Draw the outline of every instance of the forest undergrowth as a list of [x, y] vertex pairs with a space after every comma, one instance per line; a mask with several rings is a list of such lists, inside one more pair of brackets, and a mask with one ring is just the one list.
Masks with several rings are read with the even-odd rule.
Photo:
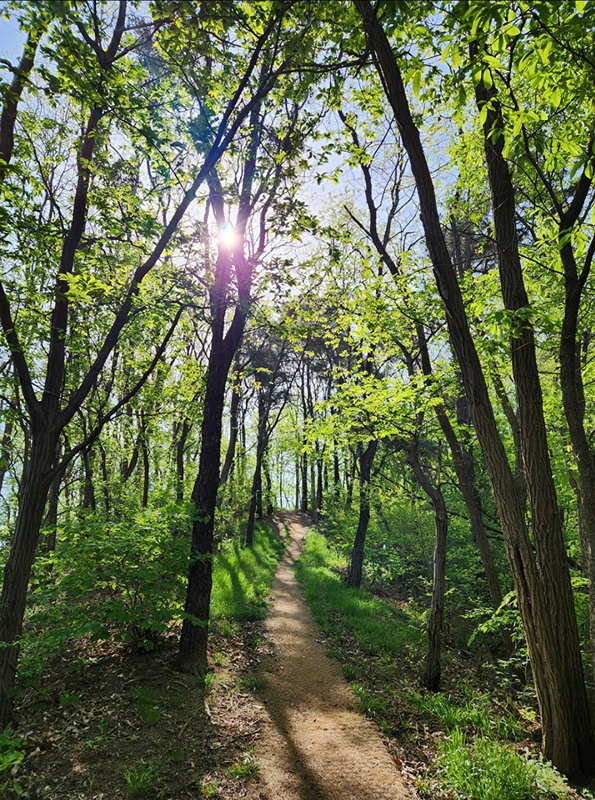
[[[153, 529], [153, 564], [148, 556], [142, 563], [151, 596], [142, 593], [142, 576], [135, 574], [136, 605], [133, 601], [132, 578], [121, 580], [128, 566], [115, 536], [110, 543], [116, 558], [101, 562], [89, 556], [94, 546], [89, 522], [86, 553], [80, 557], [87, 565], [89, 584], [86, 591], [70, 582], [72, 564], [55, 562], [50, 573], [43, 558], [38, 566], [25, 640], [17, 703], [18, 727], [0, 735], [0, 797], [36, 800], [117, 800], [130, 797], [177, 798], [215, 797], [230, 800], [246, 796], [246, 786], [259, 772], [251, 753], [258, 734], [259, 708], [254, 695], [259, 652], [263, 643], [261, 628], [273, 575], [285, 545], [274, 525], [258, 524], [253, 549], [243, 548], [238, 539], [221, 544], [214, 560], [214, 580], [209, 658], [211, 670], [204, 679], [179, 673], [175, 664], [180, 623], [176, 618], [181, 600], [174, 590], [176, 579], [159, 565], [163, 579], [159, 590], [153, 583], [155, 562], [159, 562], [158, 529], [145, 524], [145, 532]], [[175, 573], [182, 575], [186, 565], [182, 558]], [[140, 563], [138, 552], [129, 556], [130, 562]], [[139, 637], [140, 623], [147, 626]], [[84, 618], [89, 630], [82, 632]]]
[[440, 693], [426, 692], [420, 680], [425, 652], [425, 612], [421, 598], [407, 598], [393, 586], [367, 577], [374, 591], [349, 589], [345, 581], [347, 562], [339, 550], [314, 528], [307, 537], [304, 553], [295, 570], [321, 629], [330, 656], [339, 660], [344, 674], [358, 698], [360, 711], [378, 723], [396, 763], [420, 797], [429, 800], [453, 800], [459, 798], [478, 800], [535, 800], [593, 798], [591, 790], [572, 788], [539, 753], [540, 730], [536, 718], [536, 699], [519, 672], [519, 658], [507, 660], [497, 657], [497, 642], [492, 656], [485, 645], [479, 650], [461, 647], [450, 619], [443, 651], [443, 679]]

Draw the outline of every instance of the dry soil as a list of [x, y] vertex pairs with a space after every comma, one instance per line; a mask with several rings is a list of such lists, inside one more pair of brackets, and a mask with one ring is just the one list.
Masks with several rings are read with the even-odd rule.
[[390, 754], [385, 747], [377, 727], [355, 711], [356, 699], [344, 678], [337, 662], [327, 656], [325, 647], [319, 642], [320, 632], [311, 612], [305, 602], [292, 568], [301, 551], [307, 531], [307, 519], [297, 514], [284, 518], [290, 529], [292, 543], [280, 563], [273, 586], [271, 611], [266, 622], [266, 634], [270, 644], [261, 672], [265, 684], [260, 697], [268, 713], [262, 721], [261, 735], [255, 757], [262, 770], [258, 791], [262, 800], [410, 800], [412, 796], [403, 781]]

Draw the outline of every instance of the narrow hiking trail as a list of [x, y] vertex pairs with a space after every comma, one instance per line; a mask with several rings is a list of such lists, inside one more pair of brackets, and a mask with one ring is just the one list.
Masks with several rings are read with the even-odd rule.
[[292, 514], [285, 517], [284, 522], [289, 525], [292, 541], [280, 563], [272, 589], [273, 604], [265, 626], [269, 653], [263, 664], [261, 675], [265, 684], [261, 697], [268, 712], [262, 723], [261, 736], [256, 751], [256, 759], [262, 770], [257, 798], [267, 800], [411, 800], [412, 795], [406, 787], [374, 724], [354, 711], [355, 697], [345, 680], [337, 662], [329, 658], [323, 645], [316, 640], [319, 629], [305, 600], [292, 568], [300, 554], [307, 529], [307, 521], [304, 515]]

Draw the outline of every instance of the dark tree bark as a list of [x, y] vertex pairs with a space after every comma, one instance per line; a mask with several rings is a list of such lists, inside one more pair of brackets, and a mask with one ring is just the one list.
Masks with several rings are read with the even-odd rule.
[[176, 463], [176, 502], [182, 502], [184, 495], [185, 467], [185, 455], [188, 437], [191, 429], [191, 425], [187, 419], [184, 419], [180, 425], [176, 426], [175, 441]]
[[[481, 445], [497, 503], [531, 661], [542, 721], [544, 754], [565, 774], [574, 777], [593, 773], [595, 750], [589, 716], [575, 616], [564, 544], [560, 535], [557, 508], [552, 512], [551, 476], [547, 451], [543, 452], [542, 415], [534, 412], [541, 407], [541, 393], [533, 378], [531, 360], [534, 356], [532, 331], [519, 314], [519, 339], [512, 342], [519, 407], [519, 420], [524, 441], [523, 456], [532, 510], [537, 563], [526, 526], [523, 503], [498, 432], [483, 372], [469, 327], [460, 290], [441, 227], [433, 183], [417, 127], [412, 119], [400, 71], [394, 54], [372, 6], [367, 0], [353, 0], [363, 20], [372, 52], [405, 147], [408, 153], [417, 188], [422, 222], [438, 288], [445, 307], [449, 332], [459, 363], [473, 423]], [[504, 177], [491, 175], [494, 209], [503, 207], [495, 222], [496, 238], [516, 249], [516, 231], [513, 240], [507, 219], [510, 214], [511, 200]], [[505, 307], [517, 310], [527, 306], [505, 248], [500, 254]], [[500, 154], [487, 151], [489, 169], [500, 169]], [[520, 345], [521, 341], [527, 345], [527, 352]]]
[[1, 493], [4, 482], [10, 463], [10, 447], [12, 440], [13, 424], [9, 419], [5, 425], [1, 443], [0, 444], [0, 495]]
[[83, 489], [81, 505], [85, 509], [90, 508], [94, 513], [96, 510], [96, 502], [93, 472], [91, 461], [93, 456], [93, 451], [90, 449], [84, 449], [81, 455], [83, 466]]
[[364, 548], [370, 517], [370, 482], [372, 468], [378, 445], [378, 440], [371, 440], [365, 447], [360, 447], [359, 460], [359, 511], [358, 524], [351, 556], [350, 566], [348, 572], [347, 584], [353, 588], [360, 588], [362, 580]]
[[301, 457], [301, 502], [300, 509], [303, 513], [308, 511], [308, 453], [304, 450]]
[[445, 583], [448, 519], [446, 506], [439, 482], [435, 486], [422, 467], [420, 462], [416, 443], [408, 449], [408, 462], [412, 468], [417, 481], [430, 500], [434, 511], [435, 531], [435, 545], [433, 559], [433, 571], [432, 594], [427, 632], [428, 636], [428, 649], [423, 677], [423, 685], [432, 692], [439, 692], [441, 676], [441, 647], [445, 599]]
[[[220, 474], [222, 423], [227, 378], [233, 357], [242, 338], [249, 303], [251, 280], [251, 270], [242, 252], [228, 250], [220, 246], [216, 266], [214, 284], [210, 291], [211, 316], [211, 349], [208, 362], [201, 431], [201, 443], [198, 472], [192, 494], [195, 515], [192, 531], [191, 554], [183, 625], [179, 649], [179, 665], [182, 672], [205, 674], [207, 669], [208, 624], [212, 583], [212, 562], [214, 522]], [[227, 306], [227, 293], [232, 271], [232, 257], [238, 283], [239, 299], [231, 325], [226, 334], [224, 329]], [[211, 194], [214, 210], [220, 209], [217, 219], [223, 215], [223, 202], [218, 181], [211, 181]]]
[[5, 644], [0, 653], [0, 725], [4, 726], [13, 719], [12, 694], [19, 653], [18, 640], [21, 634], [30, 575], [36, 551], [48, 493], [53, 476], [52, 472], [59, 435], [52, 431], [35, 429], [33, 433], [31, 454], [21, 481], [19, 512], [17, 516], [10, 553], [5, 567], [0, 602], [0, 640]]
[[[240, 388], [238, 380], [232, 381], [232, 390], [230, 408], [229, 440], [225, 459], [221, 474], [220, 485], [224, 485], [232, 475], [238, 435], [238, 415], [241, 397], [240, 392]], [[236, 371], [240, 371], [236, 361]]]

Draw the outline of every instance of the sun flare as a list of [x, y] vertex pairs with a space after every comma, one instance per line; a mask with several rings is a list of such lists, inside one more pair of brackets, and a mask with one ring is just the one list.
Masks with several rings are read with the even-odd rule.
[[235, 241], [236, 237], [234, 229], [231, 224], [226, 224], [221, 227], [219, 234], [219, 240], [222, 245], [228, 248], [232, 247]]

